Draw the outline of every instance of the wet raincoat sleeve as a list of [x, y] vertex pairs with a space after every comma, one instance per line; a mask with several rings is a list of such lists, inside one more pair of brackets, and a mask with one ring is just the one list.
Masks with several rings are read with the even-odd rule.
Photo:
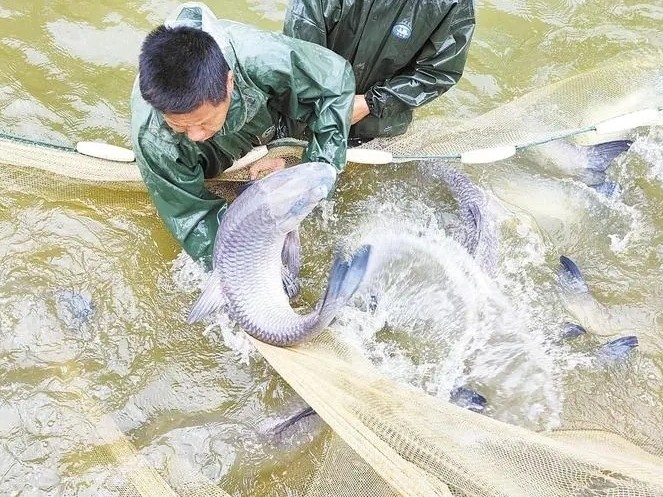
[[377, 117], [385, 117], [423, 105], [444, 93], [457, 83], [462, 76], [475, 26], [475, 19], [472, 10], [462, 9], [456, 5], [444, 18], [432, 35], [427, 41], [409, 69], [381, 82], [375, 84], [364, 93], [368, 103], [371, 114]]
[[327, 35], [333, 28], [337, 22], [341, 13], [342, 0], [331, 0], [323, 2], [295, 1], [290, 1], [286, 13], [285, 20], [284, 33], [289, 36], [308, 41], [324, 47], [328, 47], [327, 40]]
[[281, 113], [294, 120], [306, 123], [311, 135], [303, 157], [303, 161], [322, 161], [332, 164], [340, 171], [345, 167], [348, 136], [355, 88], [354, 76], [350, 64], [338, 55], [318, 45], [272, 33], [265, 33], [263, 39], [254, 41], [271, 50], [274, 56], [264, 58], [259, 65], [245, 66], [254, 82], [261, 90], [270, 95], [271, 104]]
[[205, 176], [213, 176], [218, 170], [218, 165], [210, 164], [207, 158], [192, 145], [179, 145], [174, 136], [167, 137], [168, 133], [162, 129], [161, 133], [151, 130], [149, 124], [132, 121], [132, 133], [133, 145], [140, 171], [148, 191], [160, 216], [171, 233], [187, 253], [194, 259], [202, 259], [209, 267], [214, 242], [220, 219], [227, 207], [226, 201], [210, 193], [204, 186]]

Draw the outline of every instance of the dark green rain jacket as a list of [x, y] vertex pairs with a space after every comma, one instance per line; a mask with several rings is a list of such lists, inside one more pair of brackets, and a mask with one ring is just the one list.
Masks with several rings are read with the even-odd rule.
[[339, 170], [344, 168], [348, 133], [355, 86], [351, 68], [347, 61], [332, 52], [317, 46], [276, 33], [263, 32], [241, 24], [217, 19], [204, 4], [188, 3], [179, 7], [165, 24], [172, 26], [184, 24], [208, 31], [217, 41], [234, 75], [234, 85], [231, 104], [224, 127], [206, 142], [193, 142], [184, 135], [173, 132], [164, 121], [163, 116], [142, 99], [136, 78], [132, 94], [132, 140], [141, 174], [161, 218], [185, 251], [195, 259], [202, 258], [209, 264], [220, 217], [225, 213], [227, 203], [205, 189], [204, 180], [216, 176], [255, 146], [265, 144], [278, 136], [279, 122], [287, 122], [288, 130], [308, 128], [310, 134], [304, 156], [304, 161], [322, 161], [332, 164]]
[[291, 0], [286, 13], [284, 33], [295, 38], [306, 40], [329, 48], [351, 62], [356, 81], [356, 94], [365, 94], [371, 113], [350, 129], [350, 136], [364, 139], [379, 136], [392, 136], [404, 133], [412, 119], [412, 109], [429, 102], [449, 89], [458, 82], [463, 72], [475, 26], [474, 6], [471, 0]]

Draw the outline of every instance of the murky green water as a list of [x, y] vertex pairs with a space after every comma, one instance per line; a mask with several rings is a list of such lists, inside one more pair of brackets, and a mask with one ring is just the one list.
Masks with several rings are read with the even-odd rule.
[[[442, 237], [455, 206], [446, 190], [430, 182], [416, 166], [347, 169], [337, 195], [336, 218], [324, 223], [317, 218], [304, 224], [306, 302], [313, 303], [323, 286], [333, 246], [355, 243], [368, 233], [389, 252], [409, 246], [418, 259], [393, 262], [383, 279], [377, 317], [351, 309], [337, 331], [364, 349], [387, 373], [444, 397], [459, 378], [484, 392], [490, 401], [489, 415], [539, 430], [572, 421], [578, 426], [610, 426], [659, 451], [663, 443], [657, 428], [663, 420], [662, 217], [663, 183], [663, 138], [658, 130], [641, 129], [634, 135], [635, 147], [612, 168], [609, 178], [622, 186], [618, 199], [606, 200], [578, 182], [541, 168], [535, 156], [525, 154], [486, 169], [467, 167], [466, 172], [494, 196], [502, 236], [500, 278], [489, 284], [455, 277], [453, 268], [464, 261]], [[247, 361], [241, 343], [234, 343], [229, 324], [187, 327], [184, 318], [197, 293], [195, 269], [175, 258], [179, 252], [145, 197], [124, 205], [30, 195], [25, 177], [19, 183], [6, 183], [0, 200], [0, 493], [4, 495], [117, 495], [123, 479], [100, 454], [94, 411], [106, 412], [141, 453], [164, 475], [180, 464], [234, 495], [287, 495], [324, 446], [325, 429], [309, 422], [289, 439], [274, 439], [267, 428], [303, 403], [257, 356]], [[0, 131], [66, 145], [88, 138], [128, 146], [129, 97], [141, 38], [176, 6], [178, 2], [26, 2], [0, 1]], [[488, 2], [478, 4], [478, 27], [464, 79], [452, 92], [419, 113], [420, 120], [440, 114], [452, 120], [473, 117], [538, 88], [592, 68], [623, 51], [642, 47], [663, 50], [663, 3], [558, 1]], [[210, 1], [217, 15], [278, 31], [287, 1]], [[612, 368], [577, 367], [591, 348], [627, 333], [639, 336], [640, 348], [627, 364]], [[554, 277], [559, 254], [572, 255], [581, 265], [596, 301], [565, 302]], [[582, 320], [590, 335], [552, 351], [547, 341], [564, 319]], [[614, 74], [614, 85], [629, 85], [629, 74]]]

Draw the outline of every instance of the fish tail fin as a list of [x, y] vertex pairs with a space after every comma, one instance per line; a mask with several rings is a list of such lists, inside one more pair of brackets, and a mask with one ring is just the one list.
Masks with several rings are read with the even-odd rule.
[[324, 328], [332, 321], [336, 314], [349, 300], [358, 288], [366, 273], [371, 250], [371, 245], [363, 245], [354, 253], [349, 261], [344, 260], [340, 255], [337, 255], [332, 266], [330, 273], [326, 292], [319, 309], [319, 327]]
[[592, 171], [604, 172], [616, 157], [629, 149], [633, 142], [630, 140], [617, 140], [584, 147], [587, 160], [587, 164], [586, 168]]
[[588, 288], [583, 276], [579, 268], [575, 262], [566, 256], [561, 255], [559, 260], [561, 265], [559, 276], [561, 284], [568, 290], [572, 291], [575, 293], [581, 293], [588, 292]]
[[607, 343], [601, 346], [596, 350], [595, 355], [600, 361], [609, 363], [615, 361], [624, 360], [633, 349], [638, 346], [638, 338], [635, 336], [624, 336]]
[[220, 279], [217, 273], [212, 272], [201, 294], [194, 304], [187, 319], [187, 324], [192, 324], [206, 316], [221, 307], [223, 300], [221, 297]]

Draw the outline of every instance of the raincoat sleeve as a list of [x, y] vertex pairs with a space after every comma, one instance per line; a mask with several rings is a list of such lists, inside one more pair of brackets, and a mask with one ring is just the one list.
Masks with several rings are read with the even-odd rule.
[[327, 48], [327, 35], [337, 23], [341, 13], [341, 0], [332, 0], [321, 2], [312, 2], [297, 0], [289, 2], [286, 12], [284, 28], [284, 34], [291, 37], [308, 41]]
[[451, 9], [425, 44], [413, 63], [411, 68], [389, 79], [375, 84], [364, 93], [371, 114], [379, 118], [386, 117], [420, 106], [443, 94], [459, 81], [464, 69], [472, 36], [475, 28], [475, 19], [472, 5], [469, 1], [467, 6], [462, 7], [457, 4]]
[[148, 126], [132, 125], [132, 137], [138, 165], [147, 189], [160, 216], [168, 229], [185, 251], [194, 259], [202, 259], [209, 267], [215, 238], [218, 229], [219, 219], [225, 212], [227, 205], [225, 201], [207, 191], [204, 185], [205, 176], [212, 176], [219, 168], [218, 164], [208, 165], [208, 159], [192, 145], [185, 147], [164, 137], [165, 131], [160, 134], [151, 130]]
[[339, 172], [345, 167], [348, 136], [355, 89], [354, 75], [348, 62], [338, 55], [318, 45], [280, 35], [270, 33], [264, 35], [269, 37], [258, 41], [271, 50], [274, 55], [263, 59], [260, 65], [252, 65], [252, 81], [268, 94], [279, 112], [297, 121], [306, 123], [311, 135], [303, 157], [303, 161], [321, 161], [334, 165]]

